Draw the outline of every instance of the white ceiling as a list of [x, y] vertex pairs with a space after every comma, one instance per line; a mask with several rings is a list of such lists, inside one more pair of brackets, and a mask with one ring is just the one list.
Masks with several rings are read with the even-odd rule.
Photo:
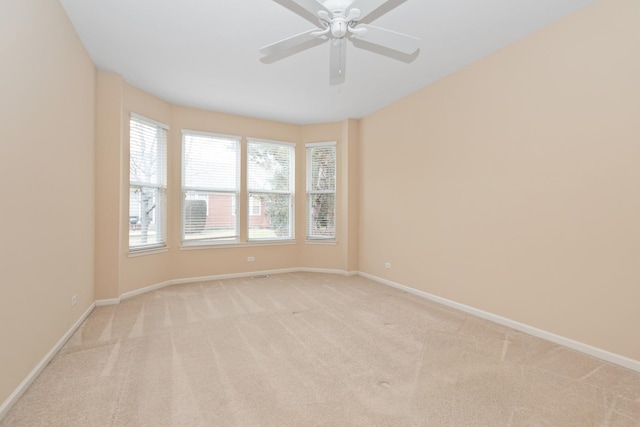
[[269, 63], [261, 60], [260, 47], [313, 28], [314, 24], [285, 6], [292, 0], [60, 0], [98, 69], [119, 73], [129, 83], [174, 104], [298, 124], [320, 123], [363, 117], [535, 31], [594, 0], [390, 0], [400, 4], [373, 21], [374, 25], [421, 38], [421, 46], [417, 56], [401, 61], [348, 43], [346, 73], [346, 81], [338, 86], [329, 84], [329, 44], [325, 43]]

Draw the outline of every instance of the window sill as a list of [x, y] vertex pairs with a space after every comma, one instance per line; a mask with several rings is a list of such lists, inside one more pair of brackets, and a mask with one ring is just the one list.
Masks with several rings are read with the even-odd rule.
[[165, 246], [161, 246], [163, 247], [154, 247], [141, 249], [131, 250], [131, 248], [127, 254], [129, 258], [139, 257], [142, 256], [151, 255], [168, 252], [168, 248]]
[[186, 250], [184, 251], [195, 250], [211, 249], [234, 248], [256, 247], [271, 246], [278, 246], [295, 245], [297, 241], [293, 240], [289, 240], [275, 241], [271, 240], [269, 241], [260, 241], [238, 242], [223, 243], [213, 244], [209, 243], [203, 244], [183, 244], [180, 246], [180, 250]]
[[318, 245], [329, 245], [334, 246], [338, 244], [338, 241], [334, 239], [325, 239], [327, 240], [321, 239], [308, 239], [310, 240], [305, 240], [305, 244]]

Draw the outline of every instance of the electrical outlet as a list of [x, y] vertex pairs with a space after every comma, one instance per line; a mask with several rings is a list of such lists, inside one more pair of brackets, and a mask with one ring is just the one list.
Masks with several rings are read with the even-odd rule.
[[255, 262], [255, 260], [256, 260], [254, 256], [249, 256], [247, 259], [248, 262]]
[[391, 262], [385, 262], [385, 268], [387, 269], [391, 269]]
[[74, 306], [77, 304], [77, 295], [73, 295], [71, 299], [71, 305]]

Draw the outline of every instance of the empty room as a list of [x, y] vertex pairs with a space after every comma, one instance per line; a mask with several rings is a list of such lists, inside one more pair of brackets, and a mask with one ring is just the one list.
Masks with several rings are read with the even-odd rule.
[[234, 0], [0, 0], [0, 230], [0, 426], [640, 426], [640, 2], [633, 0]]

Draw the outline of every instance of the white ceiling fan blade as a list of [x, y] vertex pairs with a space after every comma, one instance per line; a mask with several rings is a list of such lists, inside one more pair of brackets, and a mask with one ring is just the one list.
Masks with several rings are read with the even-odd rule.
[[358, 18], [359, 21], [363, 20], [371, 13], [375, 10], [382, 6], [384, 4], [389, 0], [356, 0], [351, 6], [350, 8], [356, 8], [360, 10], [360, 15]]
[[322, 22], [322, 18], [319, 14], [324, 14], [328, 15], [328, 9], [323, 4], [316, 0], [272, 0], [304, 18], [308, 20], [315, 25], [317, 25]]
[[415, 37], [366, 24], [360, 24], [355, 28], [358, 30], [363, 28], [367, 31], [360, 34], [355, 33], [358, 39], [406, 54], [413, 54], [420, 48], [420, 39]]
[[318, 29], [313, 29], [307, 31], [282, 40], [263, 47], [258, 50], [265, 56], [269, 56], [281, 52], [286, 51], [290, 49], [303, 44], [311, 40], [315, 40], [317, 36], [313, 33], [317, 33]]
[[346, 38], [342, 38], [340, 39], [334, 39], [331, 41], [330, 58], [330, 80], [332, 84], [335, 84], [343, 82], [345, 78], [346, 68]]
[[318, 13], [321, 11], [329, 13], [325, 6], [316, 0], [289, 0], [309, 12], [315, 16], [318, 16]]
[[358, 21], [361, 15], [361, 11], [359, 9], [355, 8], [350, 8], [346, 17], [346, 21], [349, 22], [354, 21]]

